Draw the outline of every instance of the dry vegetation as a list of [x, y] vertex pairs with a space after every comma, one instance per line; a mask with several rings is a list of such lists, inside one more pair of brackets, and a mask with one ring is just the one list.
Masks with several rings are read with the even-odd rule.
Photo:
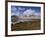
[[39, 30], [40, 28], [40, 20], [36, 21], [34, 21], [22, 22], [18, 23], [14, 25], [11, 25], [11, 30], [14, 31], [25, 30]]

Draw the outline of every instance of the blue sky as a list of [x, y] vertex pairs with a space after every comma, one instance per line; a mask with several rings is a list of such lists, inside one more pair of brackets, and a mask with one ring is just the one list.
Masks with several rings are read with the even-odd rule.
[[36, 15], [40, 15], [41, 9], [40, 7], [36, 7], [26, 6], [11, 6], [11, 11], [12, 15], [22, 16], [25, 15], [29, 16], [33, 13]]

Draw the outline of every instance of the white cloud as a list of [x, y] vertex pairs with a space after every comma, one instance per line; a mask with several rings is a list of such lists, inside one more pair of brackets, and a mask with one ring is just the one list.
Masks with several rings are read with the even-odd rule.
[[21, 10], [25, 10], [25, 8], [20, 8], [20, 7], [17, 9]]
[[12, 7], [12, 12], [14, 12], [18, 9], [16, 7]]
[[23, 15], [29, 16], [32, 15], [36, 16], [40, 16], [40, 13], [37, 13], [35, 10], [29, 9], [25, 11], [24, 11]]
[[20, 13], [19, 12], [15, 13], [14, 12], [10, 14], [13, 15], [19, 16]]
[[33, 15], [37, 16], [40, 16], [40, 13], [36, 13]]
[[11, 15], [15, 15], [14, 11], [12, 14], [11, 12]]
[[[36, 11], [31, 9], [27, 9], [27, 10], [21, 13], [24, 13], [20, 16], [26, 16], [24, 15], [28, 16], [32, 15], [36, 16], [40, 16], [40, 12], [36, 12]], [[20, 14], [20, 12], [16, 11], [17, 12], [12, 12], [11, 15], [15, 15], [19, 16]], [[26, 9], [24, 8], [18, 8], [21, 10], [22, 9], [22, 11], [24, 9]], [[16, 9], [15, 7], [14, 9]]]
[[29, 9], [23, 12], [25, 13], [22, 14], [29, 16], [33, 14], [34, 14], [35, 11], [31, 9]]

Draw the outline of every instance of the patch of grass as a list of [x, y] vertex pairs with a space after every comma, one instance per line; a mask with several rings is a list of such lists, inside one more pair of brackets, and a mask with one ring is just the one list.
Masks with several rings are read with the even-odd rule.
[[11, 30], [14, 31], [26, 30], [39, 30], [40, 28], [40, 20], [38, 21], [34, 21], [22, 22], [15, 24], [13, 24], [15, 25], [11, 27]]

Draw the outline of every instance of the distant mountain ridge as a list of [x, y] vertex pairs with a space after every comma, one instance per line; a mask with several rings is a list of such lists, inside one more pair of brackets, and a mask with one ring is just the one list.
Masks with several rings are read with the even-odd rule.
[[23, 16], [14, 16], [16, 15], [12, 16], [11, 15], [12, 19], [11, 17], [12, 23], [17, 23], [27, 21], [35, 21], [40, 20], [40, 16], [29, 16], [31, 17], [25, 16], [27, 17]]

